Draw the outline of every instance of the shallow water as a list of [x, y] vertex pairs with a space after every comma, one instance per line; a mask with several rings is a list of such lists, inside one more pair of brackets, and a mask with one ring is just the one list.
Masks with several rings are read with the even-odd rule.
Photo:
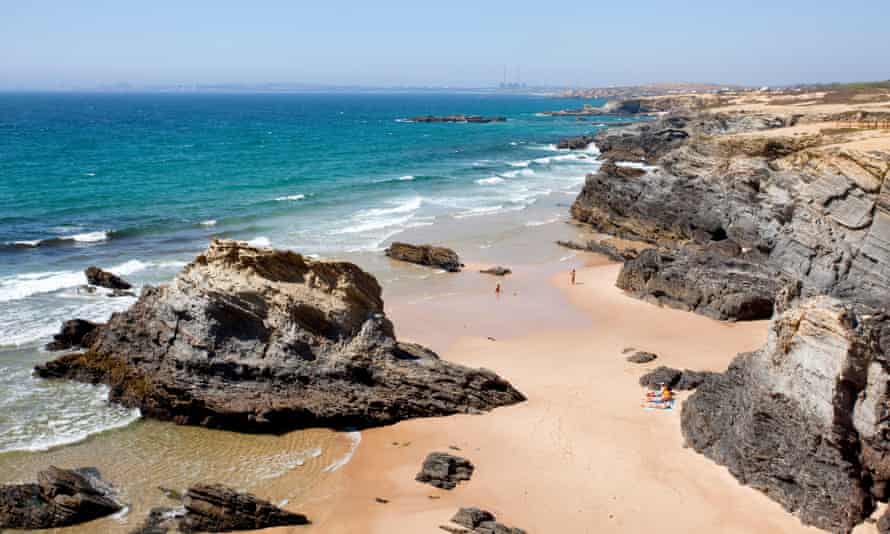
[[0, 483], [34, 481], [38, 471], [52, 465], [68, 468], [87, 466], [97, 467], [104, 478], [121, 490], [123, 499], [130, 507], [125, 513], [67, 529], [63, 532], [127, 532], [142, 522], [150, 509], [157, 506], [176, 506], [157, 488], [162, 487], [182, 492], [190, 485], [200, 482], [217, 482], [243, 490], [256, 492], [274, 503], [298, 501], [348, 458], [354, 443], [353, 435], [320, 429], [297, 431], [280, 436], [243, 434], [180, 426], [164, 422], [142, 420], [123, 429], [108, 431], [76, 444], [39, 453], [17, 452], [0, 455]]

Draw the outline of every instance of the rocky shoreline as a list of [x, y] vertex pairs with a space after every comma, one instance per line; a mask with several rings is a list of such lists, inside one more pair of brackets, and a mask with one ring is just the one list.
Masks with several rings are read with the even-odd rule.
[[479, 412], [523, 401], [524, 396], [492, 371], [471, 369], [446, 362], [424, 347], [397, 341], [392, 323], [384, 316], [380, 286], [374, 278], [351, 263], [312, 261], [294, 253], [254, 247], [236, 241], [214, 241], [207, 251], [183, 269], [169, 285], [145, 288], [137, 302], [126, 312], [114, 314], [107, 324], [95, 326], [86, 338], [84, 352], [69, 353], [36, 368], [36, 373], [43, 378], [63, 378], [110, 385], [110, 400], [131, 407], [138, 407], [144, 416], [187, 424], [249, 432], [276, 432], [318, 426], [346, 429], [390, 424], [408, 418]]
[[887, 201], [890, 151], [864, 150], [831, 126], [831, 116], [763, 111], [689, 111], [688, 107], [664, 114], [658, 120], [603, 130], [592, 139], [602, 153], [603, 167], [590, 177], [570, 210], [573, 218], [599, 232], [649, 246], [641, 252], [591, 243], [574, 247], [605, 253], [625, 263], [616, 284], [633, 297], [723, 320], [772, 319], [770, 339], [759, 351], [739, 355], [726, 373], [707, 375], [682, 408], [682, 429], [688, 445], [726, 467], [741, 482], [761, 490], [807, 524], [835, 532], [847, 532], [867, 518], [878, 503], [890, 500], [890, 379], [887, 352], [890, 323], [884, 311], [890, 298], [890, 205]]

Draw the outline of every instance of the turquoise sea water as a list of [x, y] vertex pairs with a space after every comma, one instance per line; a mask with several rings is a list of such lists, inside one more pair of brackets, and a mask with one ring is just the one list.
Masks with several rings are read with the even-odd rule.
[[[127, 307], [133, 300], [85, 294], [77, 288], [85, 282], [81, 270], [94, 263], [143, 284], [167, 280], [215, 236], [238, 238], [312, 254], [331, 255], [378, 251], [401, 231], [447, 218], [467, 218], [527, 209], [540, 199], [558, 192], [577, 191], [594, 163], [595, 153], [558, 151], [553, 144], [563, 137], [592, 132], [617, 119], [591, 116], [588, 121], [538, 115], [542, 111], [581, 106], [581, 101], [537, 97], [478, 94], [143, 95], [57, 94], [0, 94], [0, 451], [62, 443], [129, 420], [134, 414], [102, 404], [96, 388], [78, 385], [52, 385], [30, 378], [31, 365], [49, 356], [37, 350], [65, 319], [76, 317], [103, 320], [113, 311]], [[403, 120], [414, 115], [457, 113], [507, 116], [508, 122], [484, 124], [414, 124]], [[36, 405], [47, 413], [47, 403], [78, 407], [68, 418], [41, 420]]]

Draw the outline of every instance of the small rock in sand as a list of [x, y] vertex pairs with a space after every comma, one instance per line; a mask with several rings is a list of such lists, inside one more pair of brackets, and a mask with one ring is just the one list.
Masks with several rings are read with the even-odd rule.
[[498, 276], [504, 276], [512, 273], [511, 269], [501, 266], [496, 266], [488, 269], [480, 270], [480, 273], [493, 275]]
[[649, 352], [639, 351], [626, 358], [627, 361], [631, 363], [641, 364], [648, 363], [657, 359], [657, 355]]

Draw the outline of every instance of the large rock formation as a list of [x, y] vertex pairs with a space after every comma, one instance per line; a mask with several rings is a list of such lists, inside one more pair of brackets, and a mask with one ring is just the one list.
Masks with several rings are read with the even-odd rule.
[[767, 344], [758, 351], [739, 355], [726, 373], [705, 380], [682, 407], [682, 430], [688, 445], [728, 468], [740, 481], [761, 490], [799, 516], [803, 522], [834, 532], [847, 532], [872, 512], [875, 500], [886, 501], [890, 495], [890, 366], [887, 351], [890, 344], [890, 316], [865, 306], [823, 296], [809, 299], [774, 318]]
[[141, 526], [131, 532], [134, 534], [166, 534], [170, 532], [226, 532], [261, 529], [274, 527], [308, 525], [309, 521], [305, 515], [286, 511], [249, 493], [243, 493], [219, 484], [198, 484], [188, 489], [179, 507], [160, 507], [152, 509]]
[[[688, 243], [696, 243], [699, 249], [720, 246], [719, 255], [734, 258], [739, 255], [749, 264], [739, 270], [748, 280], [753, 273], [763, 281], [777, 272], [789, 281], [800, 280], [804, 295], [835, 294], [879, 306], [890, 298], [890, 186], [885, 179], [890, 168], [890, 154], [837, 146], [836, 139], [828, 134], [784, 135], [769, 131], [798, 123], [800, 117], [763, 114], [671, 115], [653, 122], [603, 130], [594, 141], [608, 161], [642, 161], [654, 167], [637, 176], [629, 176], [616, 165], [603, 165], [599, 172], [590, 176], [572, 208], [573, 217], [606, 233], [641, 240], [669, 249], [674, 256]], [[734, 259], [734, 265], [716, 266], [716, 270], [734, 274], [740, 266]], [[756, 283], [758, 291], [769, 292], [773, 289]], [[711, 312], [714, 306], [708, 306], [695, 311]]]
[[86, 352], [61, 357], [37, 368], [38, 375], [110, 384], [110, 400], [139, 408], [145, 416], [198, 425], [245, 431], [281, 431], [311, 426], [360, 427], [392, 423], [406, 418], [477, 412], [525, 400], [521, 393], [491, 371], [471, 369], [443, 361], [426, 348], [396, 341], [392, 323], [384, 316], [380, 287], [374, 278], [351, 263], [312, 261], [296, 253], [253, 247], [234, 241], [214, 241], [208, 250], [183, 269], [169, 285], [145, 288], [139, 300], [126, 312], [114, 314], [107, 325], [100, 327]]
[[415, 245], [398, 242], [394, 242], [385, 250], [385, 254], [394, 259], [426, 266], [438, 267], [449, 272], [459, 272], [463, 266], [456, 252], [449, 248], [429, 245]]
[[38, 483], [0, 486], [0, 529], [44, 529], [68, 526], [89, 521], [116, 513], [124, 507], [117, 499], [111, 486], [101, 480], [97, 471], [91, 468], [68, 470], [51, 467], [38, 473]]
[[654, 249], [647, 249], [636, 258], [627, 260], [618, 277], [617, 286], [634, 296], [663, 305], [695, 312], [720, 320], [748, 320], [767, 319], [772, 316], [775, 297], [779, 291], [787, 286], [796, 287], [794, 282], [786, 279], [781, 272], [770, 268], [763, 263], [738, 257], [734, 258], [710, 251], [691, 253], [683, 251], [665, 252]]

